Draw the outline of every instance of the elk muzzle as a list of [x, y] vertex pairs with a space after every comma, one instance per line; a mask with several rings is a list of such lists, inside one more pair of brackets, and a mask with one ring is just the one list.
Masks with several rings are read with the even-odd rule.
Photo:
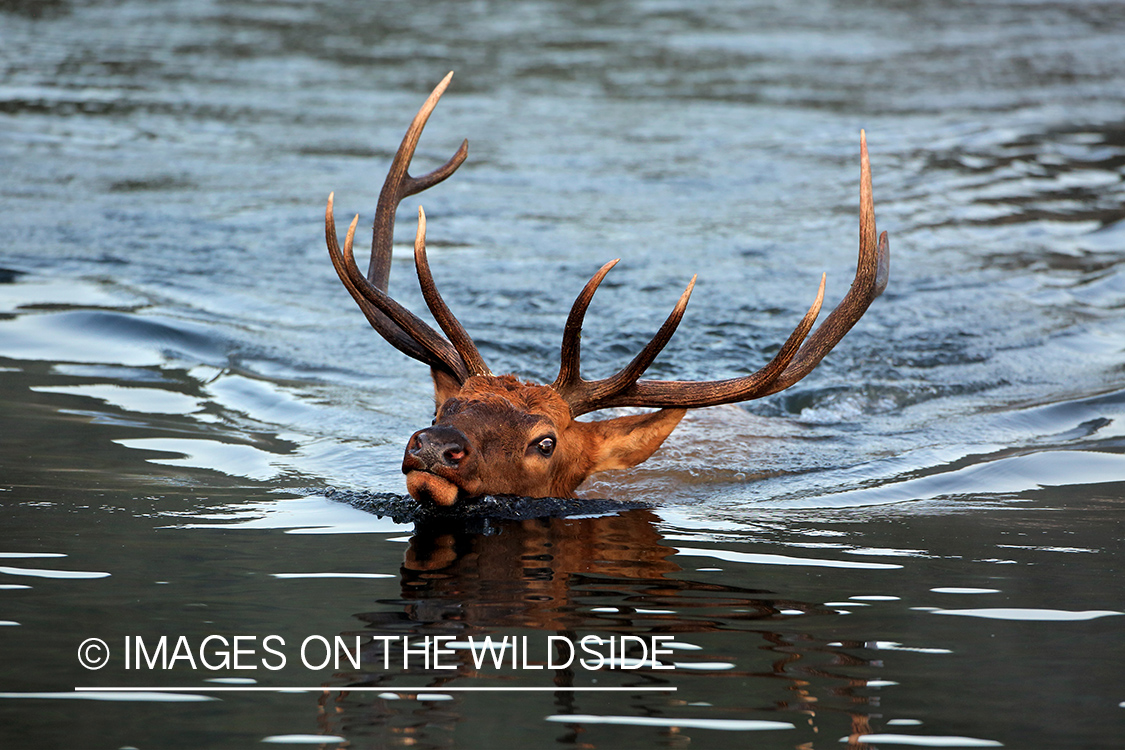
[[415, 433], [409, 440], [401, 469], [407, 478], [407, 488], [410, 495], [421, 502], [429, 501], [442, 506], [451, 506], [457, 501], [466, 477], [465, 471], [472, 458], [473, 451], [470, 440], [461, 430], [449, 425], [435, 425]]

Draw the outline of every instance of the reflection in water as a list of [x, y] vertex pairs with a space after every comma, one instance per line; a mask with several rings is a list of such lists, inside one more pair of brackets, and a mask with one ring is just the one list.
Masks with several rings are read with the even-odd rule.
[[[504, 701], [456, 691], [464, 687], [550, 687], [551, 698], [522, 720], [566, 722], [566, 715], [577, 716], [559, 742], [574, 742], [583, 731], [582, 715], [622, 714], [651, 717], [653, 726], [760, 730], [815, 724], [823, 711], [846, 716], [854, 736], [868, 732], [864, 707], [872, 699], [858, 691], [870, 683], [844, 673], [870, 664], [853, 653], [865, 643], [826, 643], [821, 636], [794, 629], [794, 615], [836, 614], [822, 605], [788, 599], [772, 591], [697, 581], [674, 561], [675, 550], [662, 540], [650, 510], [629, 510], [616, 515], [497, 522], [485, 533], [468, 532], [462, 524], [420, 523], [412, 537], [402, 566], [399, 598], [379, 600], [380, 609], [356, 615], [364, 628], [343, 634], [364, 636], [363, 669], [338, 673], [321, 702], [323, 731], [353, 736], [377, 729], [400, 738], [405, 731], [417, 747], [445, 746], [439, 739], [469, 713], [496, 711], [495, 721], [506, 721]], [[674, 692], [627, 691], [620, 697], [566, 689], [587, 687], [683, 687], [704, 680], [720, 680], [709, 689], [725, 702], [713, 727]], [[580, 644], [598, 635], [603, 656], [610, 641], [628, 646], [616, 662], [603, 664]], [[426, 638], [448, 637], [437, 668], [424, 655]], [[736, 655], [706, 634], [736, 632], [743, 641]], [[663, 653], [655, 664], [649, 649], [653, 636], [663, 636]], [[780, 713], [781, 723], [744, 721], [748, 714], [758, 718]], [[487, 638], [508, 648], [473, 652]], [[350, 692], [345, 687], [386, 687], [384, 693]], [[760, 663], [745, 663], [748, 654], [761, 656]]]

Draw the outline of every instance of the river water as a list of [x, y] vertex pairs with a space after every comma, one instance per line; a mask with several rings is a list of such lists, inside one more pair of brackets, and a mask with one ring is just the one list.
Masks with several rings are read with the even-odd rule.
[[[327, 747], [885, 747], [1109, 748], [1125, 740], [1125, 506], [1125, 16], [1116, 2], [740, 2], [665, 0], [366, 3], [2, 0], [0, 19], [0, 745], [7, 747], [231, 747], [311, 743]], [[323, 204], [335, 190], [337, 216], [370, 219], [389, 159], [414, 111], [448, 69], [457, 72], [418, 149], [416, 173], [440, 164], [468, 137], [469, 160], [449, 182], [403, 204], [392, 292], [421, 311], [408, 245], [419, 200], [428, 210], [431, 265], [445, 296], [496, 371], [552, 380], [566, 311], [582, 284], [605, 260], [621, 257], [589, 312], [583, 351], [588, 376], [619, 369], [655, 330], [693, 273], [700, 279], [680, 331], [652, 370], [654, 377], [715, 380], [758, 368], [789, 333], [827, 272], [827, 306], [845, 293], [856, 262], [859, 129], [869, 136], [879, 228], [891, 232], [891, 286], [809, 378], [770, 399], [694, 413], [649, 463], [592, 479], [583, 494], [626, 502], [617, 514], [591, 502], [577, 516], [411, 523], [399, 465], [406, 438], [432, 416], [428, 373], [371, 332], [335, 276], [323, 245]], [[357, 644], [362, 663], [321, 664], [325, 643]], [[479, 663], [471, 644], [509, 638], [505, 661]], [[583, 637], [608, 663], [563, 659]], [[90, 671], [79, 660], [104, 655], [89, 638], [104, 640], [109, 664]]]

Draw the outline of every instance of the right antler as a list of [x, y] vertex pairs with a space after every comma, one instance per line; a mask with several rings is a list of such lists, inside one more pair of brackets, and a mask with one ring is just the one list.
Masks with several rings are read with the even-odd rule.
[[418, 112], [407, 131], [394, 158], [378, 200], [373, 228], [372, 251], [367, 277], [361, 274], [355, 262], [352, 246], [358, 216], [353, 220], [346, 237], [343, 252], [339, 248], [333, 211], [333, 195], [329, 197], [326, 212], [326, 240], [331, 258], [338, 275], [375, 330], [404, 354], [444, 371], [463, 383], [469, 376], [491, 374], [475, 346], [439, 295], [430, 275], [425, 255], [425, 220], [421, 211], [415, 246], [416, 263], [423, 294], [428, 306], [449, 340], [391, 298], [387, 293], [392, 255], [393, 235], [397, 208], [403, 198], [422, 192], [451, 176], [467, 157], [468, 141], [463, 141], [457, 152], [441, 167], [421, 177], [410, 176], [408, 169], [424, 127], [453, 76], [451, 71], [435, 88]]

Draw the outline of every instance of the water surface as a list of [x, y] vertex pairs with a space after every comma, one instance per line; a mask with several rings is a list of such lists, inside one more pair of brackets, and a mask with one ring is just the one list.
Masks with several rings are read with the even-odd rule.
[[[1125, 116], [1121, 13], [1114, 2], [810, 3], [643, 2], [387, 3], [175, 2], [0, 2], [0, 519], [0, 734], [6, 746], [217, 747], [313, 742], [332, 747], [656, 746], [767, 747], [911, 746], [1116, 747], [1125, 733], [1122, 568], [1125, 387]], [[443, 162], [467, 136], [471, 156], [451, 181], [403, 204], [391, 290], [412, 309], [424, 309], [409, 260], [410, 219], [423, 202], [436, 281], [494, 370], [552, 380], [566, 311], [582, 284], [607, 259], [621, 258], [586, 317], [585, 374], [602, 377], [625, 364], [653, 332], [693, 273], [700, 279], [680, 331], [652, 370], [653, 377], [715, 380], [765, 363], [810, 303], [821, 272], [828, 273], [827, 305], [842, 298], [855, 268], [859, 128], [869, 135], [879, 227], [892, 233], [890, 288], [815, 373], [789, 391], [750, 404], [695, 412], [648, 464], [592, 479], [585, 495], [629, 502], [622, 512], [455, 523], [400, 523], [339, 500], [375, 496], [401, 502], [404, 440], [431, 417], [429, 376], [372, 332], [335, 277], [322, 242], [324, 200], [335, 190], [337, 215], [369, 224], [388, 159], [425, 93], [451, 68], [457, 74], [419, 146], [417, 172]], [[209, 636], [254, 637], [256, 669], [126, 669], [126, 637], [198, 644]], [[545, 668], [548, 638], [670, 637], [672, 655], [634, 669]], [[305, 638], [361, 638], [363, 664], [307, 670], [295, 656]], [[526, 637], [528, 666], [477, 666], [466, 642]], [[402, 658], [403, 638], [450, 637], [452, 670]], [[75, 656], [88, 637], [106, 641], [110, 664], [88, 672]], [[261, 662], [266, 635], [284, 640], [287, 666], [275, 671]], [[234, 687], [318, 689], [294, 693], [216, 691]], [[517, 693], [463, 691], [488, 687], [549, 688]], [[75, 692], [75, 687], [145, 689], [135, 693]]]

